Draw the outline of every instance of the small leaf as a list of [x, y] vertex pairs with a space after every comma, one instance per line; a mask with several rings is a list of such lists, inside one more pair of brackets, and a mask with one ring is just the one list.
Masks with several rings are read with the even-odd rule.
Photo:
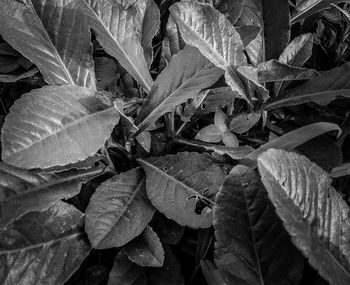
[[208, 87], [217, 81], [222, 74], [220, 70], [211, 63], [195, 48], [188, 46], [178, 54], [174, 56], [169, 64], [157, 78], [135, 122], [135, 123], [141, 131], [146, 128], [161, 116], [170, 111], [176, 106], [185, 102], [199, 93], [201, 89]]
[[350, 98], [350, 63], [346, 63], [341, 66], [334, 68], [309, 81], [298, 87], [287, 91], [284, 95], [270, 100], [265, 104], [265, 109], [269, 110], [282, 107], [298, 105], [312, 101], [322, 105], [326, 105], [333, 100], [342, 97]]
[[101, 101], [97, 96], [97, 92], [83, 87], [73, 86], [47, 86], [40, 89], [36, 89], [23, 95], [11, 108], [2, 129], [2, 158], [6, 163], [23, 168], [47, 168], [58, 165], [63, 165], [77, 162], [95, 154], [109, 136], [114, 126], [119, 121], [119, 115], [115, 108]]
[[196, 208], [198, 199], [202, 199], [211, 203], [225, 175], [222, 169], [212, 161], [209, 155], [205, 154], [183, 152], [175, 155], [169, 155], [162, 157], [153, 157], [146, 160], [139, 160], [146, 173], [146, 186], [147, 194], [155, 207], [169, 218], [174, 220], [181, 225], [185, 225], [194, 228], [201, 228], [210, 227], [212, 219], [212, 215], [211, 211], [196, 214]]
[[277, 213], [282, 220], [294, 243], [308, 259], [311, 265], [318, 270], [321, 276], [334, 285], [344, 285], [350, 283], [350, 247], [349, 242], [350, 236], [350, 227], [348, 221], [350, 210], [346, 203], [331, 185], [331, 180], [327, 172], [308, 160], [306, 157], [280, 150], [271, 149], [258, 157], [258, 165], [262, 180], [276, 209]]
[[229, 132], [225, 132], [222, 136], [222, 141], [225, 146], [235, 148], [239, 147], [239, 142], [237, 138], [233, 133], [228, 131]]
[[187, 44], [197, 47], [203, 55], [207, 57], [211, 62], [225, 71], [225, 75], [226, 81], [233, 91], [237, 91], [242, 98], [248, 99], [244, 86], [236, 73], [236, 68], [241, 65], [246, 63], [246, 59], [243, 52], [243, 45], [239, 35], [230, 22], [226, 19], [224, 15], [219, 12], [209, 5], [191, 1], [182, 1], [182, 2], [174, 4], [169, 8], [172, 15], [176, 20], [182, 36]]
[[117, 175], [107, 180], [101, 184], [91, 198], [88, 206], [86, 210], [86, 215], [85, 230], [93, 247], [99, 249], [122, 246], [130, 241], [137, 236], [144, 230], [154, 213], [154, 209], [145, 195], [145, 182], [143, 178], [143, 174], [140, 169], [136, 168]]
[[225, 113], [219, 108], [218, 108], [215, 113], [214, 119], [214, 123], [215, 125], [221, 133], [223, 133], [227, 131], [227, 127], [228, 119]]
[[257, 124], [261, 117], [261, 113], [250, 113], [246, 114], [240, 114], [236, 116], [233, 117], [230, 122], [229, 127], [230, 131], [240, 134], [247, 132], [250, 129], [255, 125]]
[[301, 278], [303, 269], [303, 258], [291, 242], [289, 235], [284, 229], [281, 221], [276, 215], [272, 203], [268, 200], [267, 193], [262, 184], [258, 172], [248, 167], [240, 165], [234, 167], [226, 178], [216, 198], [216, 203], [214, 207], [214, 226], [216, 239], [214, 256], [216, 265], [223, 274], [228, 284], [297, 284]]
[[164, 258], [164, 250], [160, 241], [156, 233], [152, 229], [151, 227], [147, 226], [141, 235], [137, 237], [126, 245], [123, 248], [126, 254], [130, 260], [141, 266], [154, 267], [159, 267], [163, 266]]
[[92, 56], [92, 47], [90, 39], [90, 32], [83, 13], [76, 5], [74, 0], [61, 1], [51, 0], [35, 0], [31, 1], [27, 0], [1, 0], [0, 21], [0, 33], [5, 40], [35, 64], [39, 68], [47, 83], [61, 85], [67, 84], [95, 88], [94, 64]]
[[64, 284], [69, 278], [79, 267], [82, 262], [90, 252], [90, 247], [85, 238], [82, 230], [83, 220], [83, 214], [74, 207], [63, 202], [59, 201], [47, 210], [43, 212], [34, 212], [27, 214], [7, 227], [0, 229], [0, 263], [1, 265], [0, 278], [2, 284], [22, 284], [28, 285], [51, 284]]
[[[151, 88], [153, 81], [149, 72], [148, 67], [141, 44], [141, 32], [142, 18], [138, 12], [138, 6], [132, 5], [127, 8], [123, 5], [112, 0], [102, 0], [97, 2], [94, 0], [76, 0], [77, 4], [81, 7], [83, 12], [86, 16], [89, 24], [95, 32], [97, 39], [106, 51], [117, 59], [120, 64], [136, 79], [147, 93]], [[143, 0], [138, 5], [143, 5], [145, 1]]]
[[220, 142], [222, 137], [222, 133], [218, 128], [216, 125], [212, 124], [209, 125], [201, 129], [197, 134], [195, 138], [196, 139], [201, 141], [208, 142], [216, 143]]

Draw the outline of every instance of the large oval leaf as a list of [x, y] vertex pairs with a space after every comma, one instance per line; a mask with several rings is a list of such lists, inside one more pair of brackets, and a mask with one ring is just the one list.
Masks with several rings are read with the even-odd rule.
[[197, 48], [187, 46], [178, 54], [173, 56], [173, 57], [169, 64], [157, 78], [135, 122], [141, 130], [147, 127], [164, 114], [172, 110], [175, 106], [183, 103], [195, 96], [200, 92], [200, 90], [210, 86], [216, 82], [222, 74], [221, 70], [214, 65], [201, 54]]
[[86, 218], [85, 229], [94, 248], [105, 248], [122, 246], [140, 234], [146, 227], [149, 221], [151, 220], [155, 210], [147, 198], [145, 191], [145, 181], [143, 177], [142, 169], [133, 169], [117, 175], [107, 180], [101, 184], [91, 198], [90, 202], [86, 210]]
[[197, 47], [201, 52], [205, 56], [218, 67], [222, 68], [225, 72], [226, 81], [231, 88], [239, 93], [242, 98], [248, 98], [244, 87], [236, 72], [237, 67], [246, 63], [246, 60], [243, 51], [243, 44], [238, 33], [226, 17], [210, 5], [199, 3], [195, 1], [183, 1], [173, 5], [169, 8], [172, 15], [175, 19], [181, 32], [181, 34], [187, 44]]
[[6, 163], [23, 168], [47, 168], [57, 165], [63, 165], [76, 162], [95, 154], [109, 136], [114, 126], [119, 121], [119, 114], [115, 108], [104, 103], [95, 96], [95, 91], [83, 87], [73, 86], [47, 86], [25, 94], [12, 106], [2, 129], [2, 158]]
[[34, 212], [27, 214], [7, 227], [0, 230], [1, 241], [0, 242], [0, 262], [1, 266], [0, 275], [0, 280], [1, 284], [12, 285], [16, 284], [25, 285], [56, 284], [63, 284], [78, 268], [90, 251], [90, 247], [86, 239], [82, 230], [83, 220], [83, 214], [74, 207], [63, 202], [58, 202], [44, 212]]
[[155, 207], [161, 212], [181, 225], [184, 225], [195, 228], [201, 228], [210, 227], [212, 220], [212, 212], [207, 207], [196, 213], [196, 209], [200, 204], [200, 200], [204, 200], [210, 203], [218, 190], [225, 176], [223, 170], [213, 162], [209, 155], [203, 154], [183, 152], [175, 155], [168, 155], [164, 157], [153, 157], [146, 160], [139, 160], [146, 173], [146, 186], [147, 194]]
[[258, 165], [262, 180], [276, 209], [277, 213], [283, 221], [285, 227], [291, 236], [294, 243], [308, 258], [311, 265], [317, 269], [321, 275], [333, 285], [343, 285], [350, 284], [350, 226], [349, 222], [350, 210], [347, 204], [331, 185], [329, 174], [305, 157], [296, 154], [280, 150], [271, 149], [259, 156]]
[[90, 32], [84, 14], [77, 6], [74, 0], [59, 1], [55, 0], [26, 0], [22, 1], [16, 0], [0, 0], [0, 33], [5, 40], [22, 53], [35, 64], [37, 65], [43, 75], [45, 80], [50, 84], [57, 84], [61, 85], [66, 84], [77, 85], [95, 88], [94, 66], [92, 56], [92, 45], [90, 39]]
[[287, 285], [298, 284], [303, 268], [303, 257], [293, 245], [288, 234], [284, 229], [281, 221], [276, 215], [273, 205], [268, 199], [266, 190], [260, 180], [259, 173], [248, 167], [240, 165], [234, 167], [224, 182], [216, 198], [216, 203], [213, 209], [214, 215], [214, 226], [216, 239], [215, 248], [215, 263], [226, 278], [229, 284], [283, 284]]
[[[116, 58], [121, 65], [134, 77], [147, 92], [151, 89], [153, 81], [150, 75], [141, 42], [142, 33], [141, 35], [143, 17], [140, 17], [140, 12], [138, 5], [145, 6], [145, 0], [140, 1], [134, 5], [130, 5], [130, 7], [126, 7], [114, 0], [76, 0], [87, 17], [89, 24], [95, 31], [97, 39], [107, 52]], [[144, 15], [145, 9], [142, 14]]]

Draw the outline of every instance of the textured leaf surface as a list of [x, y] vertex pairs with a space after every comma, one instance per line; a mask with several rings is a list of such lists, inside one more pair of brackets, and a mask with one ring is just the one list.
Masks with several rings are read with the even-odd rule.
[[213, 124], [211, 124], [201, 129], [197, 134], [195, 138], [197, 140], [203, 141], [206, 142], [217, 143], [221, 141], [223, 133], [219, 130], [217, 126]]
[[[97, 166], [95, 169], [76, 171], [75, 173], [66, 175], [66, 174], [59, 175], [47, 182], [36, 184], [16, 193], [11, 192], [4, 200], [0, 201], [0, 227], [6, 226], [6, 225], [30, 211], [38, 211], [46, 209], [55, 202], [61, 199], [67, 199], [77, 195], [80, 191], [81, 184], [103, 172], [103, 168]], [[11, 185], [12, 188], [15, 185]]]
[[86, 210], [86, 216], [85, 229], [91, 243], [94, 248], [105, 248], [122, 246], [140, 234], [144, 230], [151, 219], [155, 210], [147, 198], [145, 191], [145, 183], [141, 169], [132, 169], [132, 170], [119, 174], [107, 180], [101, 184], [91, 198], [88, 206]]
[[230, 120], [229, 127], [230, 131], [241, 134], [242, 133], [246, 132], [255, 125], [259, 121], [261, 117], [261, 113], [249, 113], [247, 114], [241, 114], [234, 117]]
[[246, 62], [245, 56], [243, 52], [243, 44], [238, 33], [225, 16], [209, 5], [191, 1], [182, 1], [171, 6], [170, 11], [172, 15], [176, 20], [181, 32], [181, 34], [187, 44], [197, 47], [205, 57], [206, 57], [213, 63], [224, 70], [226, 81], [231, 88], [239, 93], [242, 98], [247, 98], [246, 92], [242, 83], [236, 73], [236, 68]]
[[156, 233], [152, 229], [151, 227], [147, 226], [141, 235], [137, 237], [126, 245], [123, 248], [129, 259], [137, 264], [141, 266], [156, 267], [162, 267], [164, 260], [164, 250], [160, 241]]
[[[142, 29], [142, 23], [139, 22], [138, 5], [132, 5], [128, 8], [114, 0], [76, 0], [87, 17], [89, 24], [93, 29], [99, 42], [109, 54], [115, 57], [118, 61], [140, 84], [144, 88], [147, 93], [150, 89], [153, 82], [149, 72], [143, 49], [141, 45]], [[144, 1], [140, 1], [142, 5]]]
[[266, 191], [260, 180], [259, 173], [248, 167], [240, 165], [234, 167], [225, 180], [216, 198], [216, 202], [213, 209], [214, 215], [214, 225], [216, 241], [215, 246], [215, 263], [226, 278], [228, 284], [298, 284], [303, 268], [303, 257], [291, 242], [289, 235], [284, 229], [281, 221], [275, 213], [274, 207], [268, 199]]
[[174, 56], [168, 65], [157, 78], [135, 122], [138, 125], [139, 129], [143, 129], [147, 127], [155, 121], [161, 116], [167, 112], [171, 111], [175, 106], [185, 102], [199, 93], [201, 89], [208, 87], [215, 83], [222, 74], [221, 70], [215, 66], [208, 60], [194, 47], [187, 46], [178, 54]]
[[63, 284], [78, 268], [90, 251], [90, 246], [84, 238], [84, 234], [82, 230], [83, 218], [83, 214], [72, 206], [62, 202], [58, 202], [44, 212], [34, 212], [27, 214], [7, 227], [0, 230], [1, 239], [0, 244], [0, 283], [6, 285], [18, 284], [23, 285], [58, 284]]
[[244, 0], [219, 0], [218, 3], [215, 8], [225, 15], [232, 25], [236, 23], [242, 12], [242, 10], [244, 6]]
[[218, 165], [214, 164], [209, 155], [203, 154], [183, 152], [175, 155], [169, 155], [162, 157], [155, 157], [144, 160], [139, 160], [146, 173], [146, 184], [147, 194], [155, 207], [161, 212], [181, 225], [185, 225], [195, 228], [201, 228], [210, 227], [212, 220], [212, 212], [203, 210], [202, 213], [197, 214], [195, 211], [198, 200], [194, 195], [199, 198], [211, 201], [215, 195], [219, 188], [225, 175], [223, 171]]
[[350, 98], [350, 63], [346, 63], [341, 66], [334, 68], [322, 74], [316, 78], [307, 82], [300, 86], [287, 91], [284, 95], [277, 98], [274, 98], [267, 102], [265, 108], [268, 110], [276, 108], [297, 105], [312, 101], [320, 104], [325, 105], [337, 98], [345, 97]]
[[109, 136], [114, 126], [119, 121], [119, 113], [112, 107], [104, 103], [96, 96], [95, 91], [83, 87], [73, 86], [47, 86], [25, 94], [12, 106], [2, 129], [2, 158], [6, 163], [23, 168], [48, 168], [54, 166], [77, 162], [95, 154]]
[[337, 285], [350, 284], [350, 247], [349, 243], [350, 235], [350, 226], [348, 220], [350, 209], [340, 195], [331, 185], [331, 180], [328, 173], [315, 164], [309, 161], [306, 157], [280, 150], [271, 149], [259, 156], [258, 165], [262, 180], [277, 211], [293, 241], [308, 259], [311, 265], [316, 268], [321, 275], [332, 284]]
[[1, 0], [0, 21], [0, 33], [5, 40], [22, 53], [35, 64], [37, 65], [44, 77], [47, 83], [61, 85], [65, 84], [76, 85], [95, 88], [95, 83], [94, 68], [92, 56], [92, 46], [90, 40], [90, 32], [88, 28], [86, 20], [81, 10], [77, 8], [74, 0]]

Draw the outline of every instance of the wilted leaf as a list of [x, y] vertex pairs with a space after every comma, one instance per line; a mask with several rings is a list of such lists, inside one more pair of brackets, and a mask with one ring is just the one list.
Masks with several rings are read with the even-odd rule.
[[320, 135], [330, 131], [335, 131], [342, 132], [338, 125], [332, 123], [322, 122], [318, 122], [302, 127], [301, 127], [271, 141], [261, 146], [257, 149], [248, 155], [242, 163], [248, 165], [252, 167], [256, 166], [256, 160], [258, 156], [267, 150], [271, 148], [276, 148], [283, 149], [288, 151], [293, 149], [302, 144]]
[[47, 182], [42, 183], [29, 187], [26, 189], [17, 193], [12, 193], [5, 199], [0, 202], [0, 228], [5, 226], [16, 219], [31, 211], [37, 211], [44, 210], [57, 201], [61, 199], [67, 199], [76, 195], [80, 192], [81, 184], [103, 172], [104, 168], [98, 167], [89, 170], [75, 171], [77, 172], [59, 175]]
[[[99, 42], [108, 53], [116, 58], [121, 65], [134, 77], [147, 92], [151, 89], [153, 82], [149, 72], [141, 42], [142, 32], [140, 18], [138, 13], [138, 7], [133, 5], [127, 8], [113, 0], [77, 0], [78, 5], [82, 8], [83, 12], [87, 16], [89, 24], [93, 29]], [[139, 5], [143, 5], [145, 1], [140, 1]]]
[[[279, 61], [288, 65], [298, 67], [302, 67], [305, 62], [309, 59], [312, 53], [313, 41], [313, 36], [310, 32], [306, 34], [303, 34], [293, 39], [284, 50], [280, 56]], [[279, 96], [277, 95], [284, 90], [287, 85], [282, 83], [284, 82], [280, 82], [275, 84], [275, 96]]]
[[223, 274], [228, 284], [298, 284], [303, 270], [303, 258], [291, 242], [288, 234], [284, 229], [281, 221], [276, 215], [272, 203], [268, 200], [267, 193], [262, 184], [258, 173], [249, 167], [238, 165], [232, 169], [229, 175], [225, 180], [216, 198], [216, 203], [213, 209], [214, 215], [214, 225], [216, 241], [215, 246], [215, 263]]
[[108, 285], [146, 285], [148, 284], [147, 277], [145, 272], [145, 268], [142, 267], [130, 261], [126, 255], [125, 252], [121, 250], [116, 256], [114, 261], [114, 265], [110, 273], [108, 281]]
[[85, 18], [81, 10], [77, 8], [76, 4], [74, 0], [61, 1], [51, 0], [1, 0], [0, 21], [0, 33], [4, 39], [38, 66], [48, 84], [57, 84], [61, 85], [66, 84], [83, 86], [93, 88], [95, 87], [94, 65], [92, 55], [92, 46], [90, 40], [90, 32]]
[[118, 123], [119, 115], [115, 108], [101, 101], [97, 96], [97, 92], [83, 87], [73, 86], [47, 86], [40, 89], [36, 89], [23, 95], [11, 108], [2, 129], [2, 158], [6, 163], [23, 168], [47, 168], [57, 165], [63, 165], [83, 160], [96, 153], [101, 146], [110, 135], [114, 125]]
[[266, 103], [265, 108], [267, 110], [283, 107], [297, 105], [312, 101], [322, 105], [326, 105], [334, 99], [343, 97], [350, 98], [350, 63], [346, 63], [341, 66], [334, 68], [322, 74], [316, 78], [307, 82], [300, 86], [287, 91], [284, 95], [270, 100]]
[[212, 124], [209, 125], [201, 129], [197, 134], [195, 138], [196, 140], [200, 140], [200, 141], [216, 143], [220, 142], [222, 137], [222, 133], [218, 128], [216, 125]]
[[44, 284], [63, 284], [78, 268], [90, 251], [90, 247], [88, 243], [84, 238], [84, 234], [82, 230], [83, 220], [83, 214], [74, 207], [63, 202], [58, 202], [44, 212], [34, 212], [27, 214], [7, 227], [0, 230], [1, 239], [0, 244], [0, 262], [1, 266], [0, 277], [1, 284], [37, 285]]
[[125, 245], [123, 249], [127, 255], [130, 260], [141, 266], [154, 267], [162, 267], [164, 260], [164, 250], [160, 241], [156, 233], [152, 229], [151, 227], [147, 226], [141, 235], [137, 237], [130, 242], [126, 245]]
[[244, 113], [233, 117], [230, 121], [229, 126], [230, 131], [241, 134], [246, 132], [250, 129], [255, 125], [257, 124], [261, 117], [261, 113]]
[[202, 199], [211, 203], [213, 198], [218, 190], [225, 175], [222, 169], [212, 161], [209, 155], [194, 153], [182, 152], [175, 155], [169, 155], [162, 157], [153, 157], [146, 160], [139, 160], [146, 173], [146, 186], [147, 194], [155, 207], [161, 212], [181, 225], [185, 225], [195, 228], [201, 228], [210, 227], [212, 220], [212, 214], [209, 208], [207, 212], [204, 208], [202, 212], [196, 213], [196, 208], [198, 199]]
[[151, 220], [155, 210], [150, 203], [146, 196], [145, 189], [145, 182], [141, 169], [135, 168], [117, 175], [107, 180], [101, 184], [91, 198], [88, 206], [86, 210], [86, 216], [85, 229], [91, 243], [94, 248], [105, 248], [122, 246], [140, 234], [145, 228], [150, 220]]
[[350, 283], [350, 246], [349, 242], [350, 236], [350, 226], [348, 222], [350, 211], [346, 203], [331, 185], [331, 180], [327, 172], [326, 172], [303, 156], [279, 150], [270, 149], [258, 157], [258, 165], [262, 180], [276, 209], [277, 213], [282, 220], [294, 243], [308, 259], [311, 265], [318, 270], [321, 276], [334, 285], [344, 285]]
[[170, 63], [157, 78], [135, 122], [135, 123], [141, 131], [146, 128], [164, 114], [172, 110], [175, 106], [185, 102], [199, 93], [201, 89], [211, 86], [222, 74], [220, 69], [216, 67], [208, 60], [194, 47], [188, 46], [178, 54], [173, 57]]
[[246, 63], [246, 59], [243, 50], [243, 45], [239, 35], [230, 22], [226, 19], [224, 15], [208, 4], [203, 4], [192, 1], [183, 1], [173, 5], [169, 8], [172, 15], [176, 20], [182, 36], [187, 44], [197, 47], [201, 52], [205, 56], [218, 67], [222, 68], [225, 72], [226, 81], [231, 88], [239, 93], [242, 98], [248, 99], [244, 86], [236, 73], [237, 67]]

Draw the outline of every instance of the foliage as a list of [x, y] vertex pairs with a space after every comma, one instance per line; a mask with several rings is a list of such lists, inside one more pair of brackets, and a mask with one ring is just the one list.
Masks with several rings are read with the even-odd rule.
[[350, 283], [349, 161], [350, 53], [349, 49], [350, 19], [350, 1], [276, 0], [44, 0], [0, 0], [0, 101], [1, 105], [0, 220], [0, 284], [194, 284], [285, 285], [326, 284], [345, 285]]

